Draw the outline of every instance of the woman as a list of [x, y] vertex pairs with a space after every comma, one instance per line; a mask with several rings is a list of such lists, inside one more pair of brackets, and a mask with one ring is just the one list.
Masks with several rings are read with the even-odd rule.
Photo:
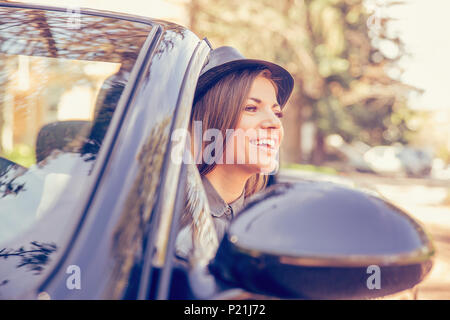
[[[283, 129], [281, 121], [282, 111], [292, 91], [294, 82], [289, 72], [277, 65], [266, 61], [247, 59], [232, 47], [220, 47], [211, 52], [208, 63], [203, 69], [198, 81], [191, 118], [191, 133], [194, 138], [192, 144], [193, 152], [207, 196], [219, 240], [223, 237], [226, 228], [230, 221], [243, 206], [246, 198], [266, 187], [267, 174], [277, 169], [278, 164], [277, 157], [279, 148], [283, 138]], [[198, 126], [206, 136], [214, 136], [214, 141], [208, 144], [203, 135], [198, 136]]]

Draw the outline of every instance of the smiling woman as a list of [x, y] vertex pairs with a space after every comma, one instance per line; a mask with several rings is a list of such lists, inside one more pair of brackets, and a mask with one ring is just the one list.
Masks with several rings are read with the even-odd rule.
[[[212, 51], [208, 63], [204, 68], [198, 82], [191, 119], [191, 132], [194, 137], [191, 146], [207, 195], [220, 240], [230, 220], [244, 206], [245, 198], [263, 189], [269, 173], [278, 168], [277, 154], [283, 137], [283, 129], [280, 119], [284, 107], [293, 89], [293, 78], [286, 70], [275, 64], [266, 61], [247, 59], [232, 47], [221, 47]], [[199, 127], [205, 135], [197, 133]]]

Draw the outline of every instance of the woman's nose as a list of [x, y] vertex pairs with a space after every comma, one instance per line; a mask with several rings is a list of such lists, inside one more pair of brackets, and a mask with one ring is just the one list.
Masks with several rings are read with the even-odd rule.
[[270, 110], [265, 112], [264, 113], [264, 118], [261, 124], [263, 128], [268, 129], [280, 129], [282, 125], [281, 122], [280, 118], [276, 115], [274, 111]]

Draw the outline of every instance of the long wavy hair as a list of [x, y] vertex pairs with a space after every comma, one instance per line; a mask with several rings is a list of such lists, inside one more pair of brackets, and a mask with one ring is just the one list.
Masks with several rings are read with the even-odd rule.
[[[271, 73], [268, 69], [254, 68], [252, 69], [245, 69], [233, 72], [223, 77], [203, 95], [194, 101], [194, 105], [190, 120], [190, 125], [191, 135], [194, 131], [194, 121], [202, 121], [202, 132], [204, 132], [209, 129], [219, 129], [225, 139], [222, 146], [214, 146], [214, 150], [223, 150], [227, 142], [226, 129], [235, 129], [239, 121], [252, 85], [254, 81], [259, 75], [271, 80], [277, 93], [278, 89], [276, 83], [277, 79], [273, 78]], [[263, 189], [267, 185], [268, 176], [263, 174], [258, 173], [249, 178], [245, 186], [245, 197], [251, 195]], [[202, 155], [205, 148], [205, 142], [202, 141], [201, 151], [192, 144], [192, 149], [200, 175], [203, 176], [212, 171], [217, 164], [214, 162], [210, 164], [203, 162]], [[211, 143], [219, 143], [215, 141]]]

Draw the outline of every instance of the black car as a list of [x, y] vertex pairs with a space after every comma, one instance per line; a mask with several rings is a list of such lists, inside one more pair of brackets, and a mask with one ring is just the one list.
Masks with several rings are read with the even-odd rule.
[[434, 248], [423, 229], [405, 213], [388, 203], [368, 193], [323, 182], [276, 183], [255, 197], [235, 220], [222, 241], [217, 238], [204, 191], [195, 164], [183, 160], [186, 138], [182, 133], [187, 128], [197, 79], [211, 49], [211, 45], [183, 27], [167, 22], [140, 17], [107, 12], [83, 10], [78, 11], [32, 5], [0, 3], [0, 295], [0, 299], [254, 299], [277, 298], [322, 299], [372, 298], [387, 295], [414, 287], [431, 270]]

